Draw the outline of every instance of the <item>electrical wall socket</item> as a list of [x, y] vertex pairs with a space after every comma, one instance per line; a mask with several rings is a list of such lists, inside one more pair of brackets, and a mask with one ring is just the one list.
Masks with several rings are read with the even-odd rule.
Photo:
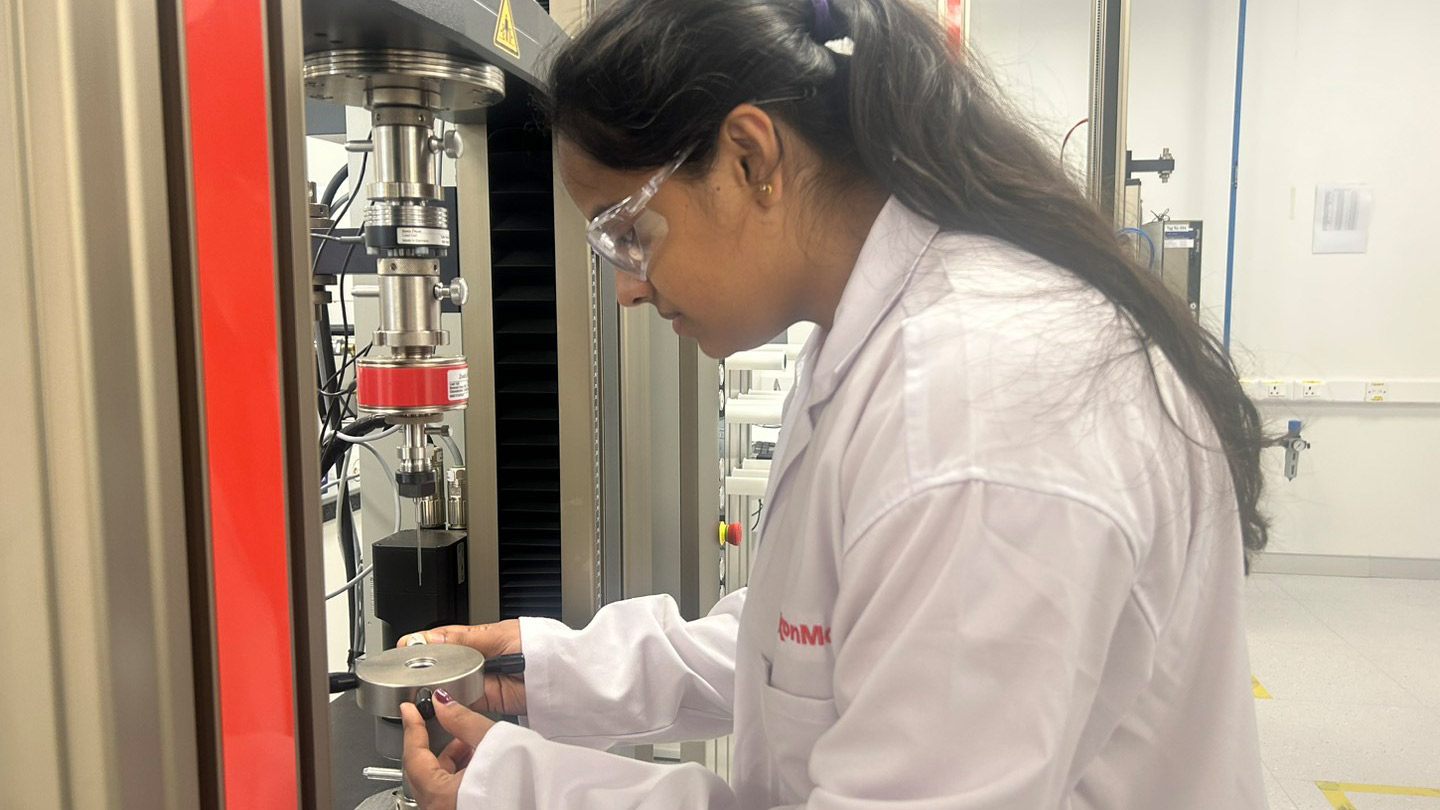
[[1320, 380], [1301, 380], [1297, 382], [1301, 399], [1317, 399], [1326, 398], [1327, 393], [1325, 383]]
[[1389, 398], [1388, 383], [1384, 382], [1366, 382], [1365, 401], [1370, 402], [1384, 402]]
[[1287, 380], [1262, 380], [1260, 384], [1261, 391], [1264, 397], [1268, 399], [1287, 399], [1291, 398], [1291, 383]]

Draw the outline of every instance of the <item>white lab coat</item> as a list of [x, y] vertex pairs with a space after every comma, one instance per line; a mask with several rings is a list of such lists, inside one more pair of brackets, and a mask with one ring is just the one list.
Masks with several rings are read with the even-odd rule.
[[[1156, 378], [1109, 305], [1070, 275], [997, 239], [945, 233], [892, 199], [871, 231], [828, 334], [817, 332], [800, 357], [797, 386], [787, 404], [750, 587], [723, 599], [706, 618], [686, 623], [668, 596], [646, 597], [608, 606], [581, 632], [547, 620], [522, 620], [530, 728], [500, 723], [481, 744], [462, 784], [460, 810], [592, 808], [948, 808], [961, 809], [1248, 810], [1265, 806], [1242, 617], [1242, 539], [1228, 469], [1208, 421], [1158, 353]], [[643, 763], [594, 750], [616, 744], [706, 739], [736, 734], [730, 784], [700, 766]]]

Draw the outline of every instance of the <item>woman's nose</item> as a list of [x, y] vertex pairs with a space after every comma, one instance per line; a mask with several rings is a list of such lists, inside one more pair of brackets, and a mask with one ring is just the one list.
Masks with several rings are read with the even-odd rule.
[[633, 276], [617, 270], [615, 276], [615, 282], [618, 301], [622, 306], [633, 307], [652, 302], [654, 289], [648, 282], [637, 279]]

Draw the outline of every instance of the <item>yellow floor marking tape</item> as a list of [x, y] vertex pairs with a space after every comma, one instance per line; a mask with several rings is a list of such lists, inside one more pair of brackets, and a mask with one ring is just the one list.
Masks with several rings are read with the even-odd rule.
[[1346, 793], [1363, 793], [1434, 798], [1440, 798], [1440, 789], [1395, 786], [1326, 782], [1315, 783], [1335, 810], [1358, 810], [1347, 797]]
[[1252, 682], [1255, 698], [1260, 699], [1272, 699], [1272, 695], [1264, 688], [1256, 678], [1252, 674]]

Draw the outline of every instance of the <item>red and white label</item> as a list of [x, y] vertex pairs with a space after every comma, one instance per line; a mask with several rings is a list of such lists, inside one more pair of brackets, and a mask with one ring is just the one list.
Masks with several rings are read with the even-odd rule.
[[831, 644], [831, 628], [820, 625], [801, 625], [791, 624], [782, 615], [779, 620], [779, 641], [798, 644], [804, 646], [823, 646]]

